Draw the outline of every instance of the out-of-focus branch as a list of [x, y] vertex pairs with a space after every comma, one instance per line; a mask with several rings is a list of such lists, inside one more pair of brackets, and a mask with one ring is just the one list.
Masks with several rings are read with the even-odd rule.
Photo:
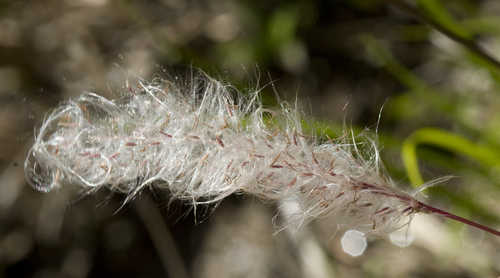
[[158, 208], [148, 194], [143, 194], [134, 201], [134, 207], [145, 226], [157, 251], [168, 277], [183, 278], [189, 278], [189, 276], [184, 263], [178, 252], [173, 238]]
[[411, 5], [403, 1], [399, 0], [389, 0], [388, 2], [393, 5], [410, 14], [420, 21], [428, 25], [438, 31], [452, 40], [460, 44], [469, 50], [490, 63], [499, 69], [500, 69], [500, 61], [489, 53], [489, 52], [479, 45], [476, 40], [466, 37], [462, 36], [446, 27], [438, 21], [432, 17], [427, 15], [418, 9]]

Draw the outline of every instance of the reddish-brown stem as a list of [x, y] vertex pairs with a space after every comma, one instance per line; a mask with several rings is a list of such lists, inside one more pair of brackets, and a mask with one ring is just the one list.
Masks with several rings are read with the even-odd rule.
[[500, 236], [500, 231], [491, 228], [473, 221], [464, 218], [450, 213], [437, 208], [431, 206], [421, 202], [418, 202], [418, 206], [422, 208], [425, 211], [440, 215], [450, 219], [452, 219], [460, 222], [474, 227], [484, 231], [488, 232], [497, 236]]
[[[372, 191], [373, 194], [378, 194], [396, 198], [409, 203], [414, 210], [422, 212], [432, 213], [460, 222], [500, 237], [500, 232], [494, 229], [476, 222], [467, 219], [453, 214], [437, 208], [431, 206], [416, 200], [408, 196], [400, 195], [395, 193], [391, 193], [382, 191]], [[363, 186], [370, 188], [378, 189], [380, 187], [366, 183], [362, 183]], [[406, 209], [402, 212], [405, 212], [409, 209]]]

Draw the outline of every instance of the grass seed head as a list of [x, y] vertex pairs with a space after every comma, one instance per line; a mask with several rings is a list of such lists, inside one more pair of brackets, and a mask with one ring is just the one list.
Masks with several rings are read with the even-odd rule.
[[121, 98], [110, 100], [93, 93], [88, 93], [62, 104], [46, 117], [25, 162], [26, 179], [37, 189], [47, 191], [62, 185], [75, 183], [89, 189], [104, 187], [127, 194], [128, 201], [146, 186], [164, 187], [173, 197], [196, 205], [217, 202], [234, 193], [244, 193], [280, 203], [291, 201], [295, 204], [293, 212], [286, 219], [285, 226], [300, 226], [316, 218], [329, 218], [345, 229], [353, 229], [372, 234], [386, 234], [408, 223], [411, 215], [424, 209], [411, 195], [397, 189], [381, 170], [376, 144], [370, 144], [368, 155], [362, 155], [356, 142], [340, 139], [321, 144], [302, 132], [300, 113], [293, 107], [281, 102], [281, 109], [271, 111], [262, 107], [258, 93], [239, 94], [231, 87], [200, 73], [186, 84], [159, 79], [151, 83], [144, 82]]

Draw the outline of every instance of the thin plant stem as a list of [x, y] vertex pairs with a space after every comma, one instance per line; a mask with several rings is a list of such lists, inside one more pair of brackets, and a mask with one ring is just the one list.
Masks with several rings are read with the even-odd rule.
[[449, 38], [454, 41], [458, 43], [466, 48], [470, 51], [476, 54], [496, 67], [496, 68], [500, 69], [500, 61], [489, 53], [475, 41], [475, 40], [463, 37], [448, 29], [433, 18], [428, 16], [424, 14], [414, 7], [403, 1], [397, 0], [390, 0], [389, 2], [410, 14], [420, 21], [430, 26]]
[[[484, 225], [465, 218], [459, 216], [440, 209], [426, 204], [422, 202], [416, 200], [408, 196], [401, 195], [394, 193], [389, 193], [381, 191], [374, 191], [371, 193], [384, 195], [389, 197], [393, 197], [401, 200], [407, 202], [411, 206], [408, 208], [416, 212], [431, 213], [454, 220], [470, 226], [474, 227], [492, 234], [500, 237], [500, 232], [494, 229]], [[365, 184], [370, 186], [373, 188], [378, 188], [375, 185]]]
[[498, 236], [500, 236], [500, 231], [498, 231], [489, 227], [473, 221], [456, 215], [437, 208], [431, 206], [421, 202], [418, 202], [418, 206], [422, 208], [424, 211], [439, 215], [465, 224], [474, 227], [492, 234]]

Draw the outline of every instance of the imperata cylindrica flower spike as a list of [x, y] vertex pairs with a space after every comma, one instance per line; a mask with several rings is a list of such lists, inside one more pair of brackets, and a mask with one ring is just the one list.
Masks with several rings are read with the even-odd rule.
[[90, 92], [62, 104], [47, 116], [39, 130], [25, 163], [26, 180], [38, 190], [47, 191], [64, 184], [74, 183], [90, 189], [104, 187], [127, 194], [129, 200], [147, 186], [163, 188], [173, 197], [196, 205], [217, 202], [234, 193], [243, 193], [274, 201], [292, 201], [297, 207], [285, 225], [299, 226], [314, 219], [326, 217], [334, 220], [339, 226], [372, 234], [386, 234], [407, 224], [414, 214], [420, 212], [437, 214], [463, 222], [497, 235], [497, 231], [422, 203], [412, 195], [396, 188], [388, 177], [382, 172], [376, 145], [372, 144], [367, 155], [362, 155], [357, 143], [339, 137], [322, 144], [301, 130], [301, 117], [296, 108], [281, 102], [279, 110], [263, 109], [257, 93], [241, 94], [228, 85], [215, 80], [201, 73], [186, 83], [157, 79], [150, 83], [143, 81], [120, 98], [111, 100]]

